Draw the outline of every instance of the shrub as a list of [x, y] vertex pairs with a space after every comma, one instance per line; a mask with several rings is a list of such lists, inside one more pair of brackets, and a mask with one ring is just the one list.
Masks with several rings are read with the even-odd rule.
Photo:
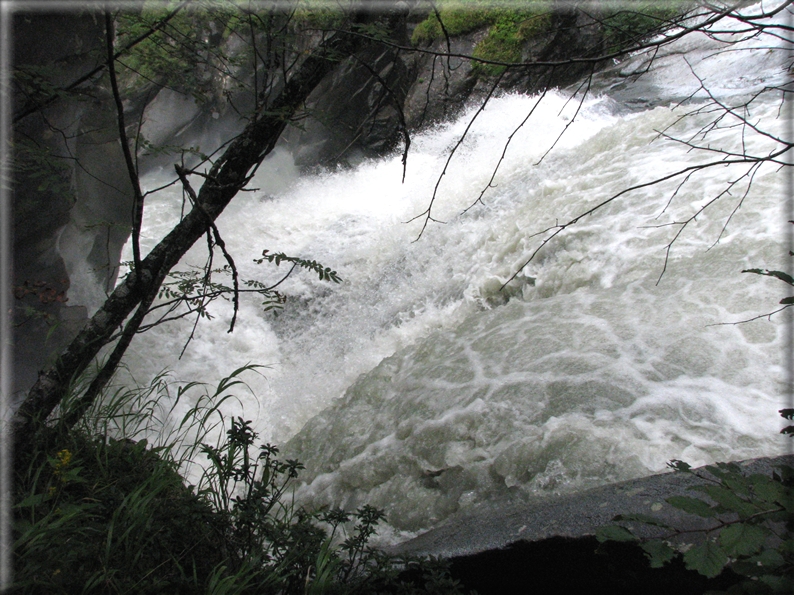
[[15, 587], [29, 593], [56, 593], [157, 592], [190, 593], [207, 583], [216, 565], [223, 561], [215, 546], [217, 534], [222, 528], [208, 503], [184, 486], [174, 463], [161, 451], [149, 448], [146, 442], [87, 436], [78, 431], [60, 437], [54, 432], [31, 453], [18, 457], [15, 487]]
[[[699, 493], [695, 496], [673, 496], [666, 501], [677, 509], [709, 520], [710, 527], [697, 531], [674, 528], [652, 516], [637, 514], [618, 515], [614, 520], [621, 523], [600, 528], [596, 534], [600, 541], [622, 541], [639, 543], [653, 567], [658, 569], [680, 555], [686, 567], [710, 578], [717, 576], [727, 567], [745, 579], [730, 589], [729, 593], [767, 594], [792, 592], [794, 571], [794, 539], [791, 534], [794, 511], [794, 469], [784, 465], [770, 477], [762, 474], [743, 475], [738, 465], [731, 463], [719, 463], [705, 467], [706, 473], [693, 471], [687, 463], [672, 460], [668, 465], [678, 472], [697, 475], [704, 483], [693, 489]], [[638, 523], [657, 527], [664, 534], [655, 539], [638, 539], [625, 523]], [[699, 543], [693, 544], [680, 538], [693, 532], [700, 535]], [[780, 414], [789, 419], [794, 419], [794, 409], [783, 409]], [[792, 434], [794, 429], [790, 426], [783, 431]]]
[[[528, 9], [514, 10], [497, 10], [493, 25], [489, 29], [485, 38], [476, 45], [473, 55], [478, 58], [503, 62], [521, 62], [523, 44], [529, 39], [546, 31], [551, 23], [551, 16], [550, 3], [536, 0]], [[504, 66], [492, 65], [475, 62], [474, 69], [488, 75], [497, 75], [504, 71]]]
[[[194, 383], [180, 388], [169, 406], [169, 385], [159, 376], [150, 388], [135, 391], [119, 390], [94, 405], [77, 426], [66, 431], [59, 422], [79, 400], [67, 401], [57, 418], [40, 426], [31, 450], [17, 455], [14, 488], [14, 549], [15, 579], [10, 592], [59, 594], [128, 593], [192, 593], [279, 595], [388, 593], [453, 595], [461, 591], [443, 562], [392, 558], [368, 545], [384, 513], [367, 505], [350, 514], [340, 510], [309, 511], [295, 506], [288, 493], [302, 466], [298, 461], [277, 459], [278, 449], [270, 444], [258, 446], [250, 422], [238, 416], [227, 425], [218, 407], [233, 395], [228, 391], [242, 383], [238, 375], [252, 367], [247, 365], [220, 382], [216, 390], [204, 392], [172, 432], [167, 432], [168, 419], [188, 390], [202, 387]], [[200, 452], [208, 459], [197, 486], [187, 486], [182, 476]], [[212, 445], [208, 438], [222, 424], [227, 427], [224, 437]], [[137, 438], [142, 434], [165, 437], [162, 445]]]

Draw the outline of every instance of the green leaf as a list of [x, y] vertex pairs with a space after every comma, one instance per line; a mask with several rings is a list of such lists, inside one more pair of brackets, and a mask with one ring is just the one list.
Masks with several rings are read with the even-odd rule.
[[596, 536], [599, 542], [611, 541], [628, 542], [636, 541], [637, 539], [629, 530], [624, 527], [615, 525], [608, 525], [610, 526], [599, 527], [596, 532]]
[[15, 508], [21, 508], [34, 507], [40, 504], [47, 499], [47, 495], [43, 493], [36, 494], [32, 494], [24, 499], [20, 502], [13, 507]]
[[789, 554], [789, 555], [794, 554], [794, 538], [789, 538], [781, 543], [778, 549], [781, 552]]
[[768, 568], [766, 569], [777, 568], [783, 565], [785, 561], [781, 554], [777, 551], [773, 549], [764, 549], [757, 555], [751, 557], [748, 561], [758, 566]]
[[741, 518], [750, 516], [758, 511], [758, 508], [752, 504], [741, 499], [731, 490], [721, 486], [712, 485], [708, 486], [698, 486], [698, 490], [705, 493], [728, 511], [738, 513]]
[[790, 420], [794, 420], [794, 409], [784, 408], [786, 409], [783, 409], [779, 410], [779, 414], [783, 417]]
[[672, 460], [667, 463], [667, 466], [677, 471], [682, 472], [686, 472], [690, 471], [691, 467], [688, 463], [680, 460]]
[[720, 546], [712, 541], [707, 541], [693, 547], [684, 554], [684, 562], [686, 567], [691, 570], [694, 570], [708, 578], [712, 578], [717, 576], [728, 562], [728, 556]]
[[743, 523], [739, 523], [729, 526], [722, 530], [719, 537], [719, 543], [727, 554], [732, 557], [752, 555], [756, 553], [760, 550], [769, 534], [769, 530], [757, 525], [751, 525]]
[[674, 557], [675, 551], [665, 542], [658, 540], [653, 540], [642, 544], [642, 548], [646, 553], [650, 561], [650, 566], [653, 568], [660, 568]]
[[767, 503], [783, 503], [791, 496], [781, 482], [760, 474], [754, 474], [748, 478], [752, 485], [754, 493], [757, 499]]
[[787, 576], [782, 576], [767, 574], [759, 577], [759, 581], [767, 585], [772, 588], [772, 592], [775, 593], [790, 594], [792, 587], [792, 579]]
[[765, 569], [749, 559], [740, 559], [730, 564], [730, 569], [737, 574], [747, 577], [757, 577], [767, 571]]
[[670, 504], [676, 508], [701, 517], [708, 518], [715, 516], [716, 512], [704, 501], [699, 499], [686, 496], [673, 496], [665, 500]]
[[726, 481], [730, 480], [743, 482], [744, 478], [741, 473], [741, 469], [734, 463], [721, 463], [721, 462], [713, 465], [709, 465], [705, 467], [707, 471], [719, 479]]

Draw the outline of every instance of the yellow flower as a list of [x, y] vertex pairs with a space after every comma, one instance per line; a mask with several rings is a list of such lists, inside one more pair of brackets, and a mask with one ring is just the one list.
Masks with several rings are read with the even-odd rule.
[[67, 467], [70, 463], [72, 457], [72, 453], [69, 450], [65, 449], [60, 451], [56, 455], [56, 460], [54, 464], [54, 472], [55, 476], [60, 476], [63, 469]]
[[60, 451], [56, 455], [58, 459], [58, 465], [57, 463], [58, 468], [62, 468], [68, 466], [72, 458], [72, 454], [69, 450], [65, 449]]

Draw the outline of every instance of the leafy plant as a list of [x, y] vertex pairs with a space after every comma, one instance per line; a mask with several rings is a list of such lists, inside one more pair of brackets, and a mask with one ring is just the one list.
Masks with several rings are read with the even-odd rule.
[[[14, 159], [11, 163], [12, 172], [17, 176], [24, 177], [36, 184], [35, 191], [66, 197], [72, 204], [76, 199], [70, 184], [70, 177], [72, 165], [72, 157], [53, 147], [40, 145], [29, 139], [23, 138], [16, 141], [13, 148], [14, 152]], [[50, 138], [54, 137], [56, 130], [49, 128], [45, 134]], [[18, 207], [23, 209], [27, 206], [23, 204]], [[47, 96], [43, 91], [42, 96]]]
[[471, 0], [467, 2], [447, 2], [439, 3], [438, 14], [441, 18], [440, 22], [435, 12], [431, 13], [426, 19], [417, 25], [413, 32], [411, 41], [415, 46], [443, 38], [445, 28], [448, 35], [460, 35], [481, 28], [494, 22], [494, 16], [490, 9], [494, 3], [477, 0]]
[[[527, 41], [549, 29], [552, 21], [553, 5], [547, 0], [533, 0], [525, 3], [521, 6], [496, 0], [463, 0], [456, 2], [439, 3], [438, 13], [433, 12], [413, 30], [412, 43], [419, 46], [444, 37], [444, 31], [451, 36], [459, 35], [488, 26], [487, 34], [474, 48], [473, 57], [502, 62], [520, 62], [522, 58], [522, 47]], [[679, 0], [669, 2], [633, 2], [630, 9], [622, 2], [615, 8], [606, 2], [592, 15], [600, 24], [605, 47], [608, 52], [618, 51], [671, 24], [691, 7], [692, 3]], [[473, 66], [475, 71], [487, 75], [499, 75], [506, 67], [475, 62]]]
[[[161, 375], [148, 387], [136, 390], [120, 388], [94, 402], [74, 427], [60, 424], [79, 403], [81, 382], [48, 423], [42, 423], [31, 451], [17, 454], [14, 488], [14, 551], [16, 574], [11, 593], [192, 593], [277, 595], [394, 593], [451, 595], [461, 592], [443, 562], [394, 559], [368, 545], [384, 513], [366, 505], [351, 513], [338, 510], [307, 511], [295, 505], [290, 496], [291, 485], [303, 465], [295, 461], [278, 459], [278, 448], [268, 444], [258, 446], [251, 422], [239, 417], [227, 421], [219, 409], [243, 385], [241, 374], [255, 367], [246, 365], [211, 388], [192, 382], [174, 389]], [[194, 403], [180, 419], [174, 415], [188, 395]], [[200, 454], [207, 458], [201, 474], [194, 473]], [[227, 428], [220, 440], [210, 440], [223, 425]], [[184, 476], [196, 477], [197, 486], [186, 485]]]
[[[240, 294], [256, 294], [262, 299], [261, 304], [264, 312], [271, 311], [277, 316], [287, 300], [287, 296], [275, 289], [298, 268], [306, 269], [318, 274], [319, 280], [340, 283], [342, 279], [337, 272], [315, 261], [289, 256], [283, 253], [270, 254], [268, 250], [263, 250], [262, 258], [253, 260], [258, 265], [266, 261], [278, 266], [283, 262], [292, 263], [292, 268], [278, 281], [269, 285], [255, 279], [244, 279], [235, 283], [237, 273], [229, 264], [219, 268], [208, 268], [193, 266], [186, 270], [171, 271], [161, 286], [158, 297], [162, 301], [150, 309], [152, 311], [165, 310], [155, 322], [142, 327], [143, 330], [164, 322], [181, 318], [194, 314], [199, 318], [213, 319], [208, 306], [218, 298], [236, 301]], [[218, 276], [231, 277], [232, 283], [216, 281]]]
[[66, 437], [52, 436], [51, 444], [30, 456], [25, 469], [18, 473], [15, 485], [17, 493], [14, 516], [15, 589], [28, 593], [185, 592], [200, 588], [221, 558], [214, 549], [214, 534], [220, 529], [208, 506], [184, 486], [173, 462], [162, 456], [163, 452], [149, 448], [146, 442], [92, 438], [76, 432]]
[[266, 260], [279, 266], [281, 262], [291, 262], [295, 266], [308, 269], [318, 273], [320, 281], [332, 281], [335, 283], [340, 283], [341, 279], [336, 272], [329, 267], [325, 267], [316, 261], [302, 259], [295, 257], [290, 257], [283, 253], [269, 254], [269, 250], [264, 250], [262, 254], [263, 258], [254, 260], [255, 263], [260, 264]]
[[[507, 62], [517, 62], [521, 60], [521, 50], [525, 41], [547, 29], [551, 21], [551, 3], [545, 0], [535, 0], [526, 3], [520, 8], [493, 0], [470, 0], [466, 2], [448, 2], [440, 4], [438, 14], [432, 13], [416, 27], [412, 36], [412, 42], [415, 46], [444, 37], [444, 31], [451, 36], [459, 35], [485, 27], [489, 27], [487, 34], [475, 47], [473, 54], [477, 58]], [[474, 70], [486, 74], [499, 74], [505, 67], [474, 62]]]
[[[756, 269], [746, 269], [741, 272], [744, 273], [750, 273], [777, 278], [790, 286], [794, 286], [794, 279], [788, 273], [776, 270], [762, 269], [754, 268]], [[794, 305], [794, 296], [788, 296], [780, 300], [779, 304], [784, 306], [775, 312], [769, 314], [770, 315], [781, 311], [793, 305]], [[794, 256], [794, 253], [790, 253], [790, 256]]]
[[[79, 381], [48, 423], [40, 422], [32, 450], [16, 453], [14, 491], [14, 543], [15, 581], [12, 592], [49, 593], [163, 592], [184, 593], [202, 592], [213, 576], [219, 581], [230, 573], [219, 574], [224, 559], [216, 545], [223, 528], [208, 502], [185, 484], [179, 472], [189, 473], [197, 439], [202, 441], [224, 420], [218, 408], [232, 396], [228, 391], [241, 383], [239, 377], [250, 365], [222, 380], [214, 392], [193, 383], [178, 387], [174, 394], [164, 376], [157, 377], [148, 388], [132, 389], [119, 388], [96, 401], [70, 431], [61, 424], [80, 403], [81, 389], [89, 380]], [[194, 403], [181, 418], [171, 419], [188, 396]]]
[[295, 460], [279, 461], [277, 447], [267, 444], [255, 447], [257, 435], [251, 428], [251, 421], [239, 417], [232, 420], [224, 442], [218, 446], [203, 445], [202, 449], [210, 464], [201, 482], [199, 493], [210, 499], [214, 508], [224, 517], [226, 557], [232, 569], [250, 568], [256, 572], [250, 583], [262, 592], [307, 594], [392, 592], [457, 594], [457, 583], [450, 578], [444, 566], [437, 564], [426, 567], [419, 561], [413, 561], [425, 584], [419, 588], [401, 579], [399, 567], [409, 562], [395, 560], [368, 545], [384, 517], [384, 512], [366, 504], [351, 514], [339, 509], [311, 512], [294, 506], [286, 497], [289, 487], [303, 466]]
[[[744, 475], [735, 463], [719, 463], [705, 467], [705, 472], [693, 471], [687, 463], [675, 460], [667, 464], [677, 472], [695, 475], [704, 483], [694, 487], [695, 496], [672, 496], [665, 501], [676, 509], [709, 520], [709, 526], [703, 529], [678, 529], [652, 516], [641, 514], [618, 515], [614, 520], [622, 524], [600, 527], [596, 534], [600, 541], [614, 541], [635, 542], [641, 546], [654, 569], [662, 567], [680, 554], [686, 567], [712, 579], [727, 567], [745, 579], [730, 589], [728, 593], [790, 593], [794, 585], [791, 578], [794, 571], [794, 539], [791, 535], [791, 524], [794, 511], [794, 469], [783, 465], [770, 477], [762, 474]], [[626, 523], [637, 523], [658, 528], [661, 537], [639, 539]], [[780, 413], [788, 419], [794, 419], [794, 409], [783, 409]], [[794, 433], [794, 425], [782, 430], [789, 434]]]
[[[510, 10], [502, 9], [495, 12], [493, 25], [489, 29], [486, 37], [475, 46], [473, 55], [478, 58], [506, 62], [519, 62], [522, 57], [522, 46], [526, 41], [548, 29], [551, 22], [551, 8], [550, 3], [537, 0], [526, 8], [518, 10]], [[474, 70], [491, 75], [497, 75], [504, 71], [505, 67], [474, 62]]]
[[[232, 15], [219, 4], [212, 4], [201, 0], [194, 4], [206, 10], [182, 10], [163, 27], [133, 47], [119, 60], [122, 85], [130, 91], [151, 83], [176, 89], [192, 96], [200, 103], [205, 103], [213, 97], [212, 80], [214, 76], [231, 75], [231, 66], [235, 64], [238, 57], [217, 50], [224, 33], [228, 36], [230, 31], [225, 27]], [[122, 47], [146, 32], [178, 5], [148, 3], [141, 11], [120, 11], [117, 17], [119, 43]]]

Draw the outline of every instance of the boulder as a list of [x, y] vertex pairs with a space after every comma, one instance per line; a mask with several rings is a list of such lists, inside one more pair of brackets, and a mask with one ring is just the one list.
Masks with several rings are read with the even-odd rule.
[[[615, 515], [634, 513], [650, 515], [679, 530], [695, 530], [675, 538], [680, 544], [697, 543], [706, 537], [699, 530], [715, 524], [700, 517], [682, 512], [666, 502], [666, 498], [699, 494], [692, 488], [708, 483], [689, 473], [671, 472], [623, 482], [522, 506], [486, 507], [451, 519], [444, 525], [389, 549], [389, 553], [406, 556], [434, 556], [448, 559], [451, 576], [462, 584], [464, 592], [474, 588], [481, 595], [521, 594], [535, 590], [550, 595], [600, 591], [614, 595], [666, 595], [670, 593], [698, 595], [710, 591], [724, 591], [743, 579], [728, 568], [710, 579], [686, 568], [679, 555], [661, 568], [651, 568], [642, 549], [633, 543], [619, 542], [599, 543], [594, 535], [598, 528], [612, 523]], [[739, 462], [742, 473], [771, 475], [775, 468], [794, 465], [794, 454]], [[635, 535], [647, 537], [660, 536], [661, 529], [635, 523], [631, 527]], [[701, 468], [692, 470], [708, 477], [708, 472]]]

